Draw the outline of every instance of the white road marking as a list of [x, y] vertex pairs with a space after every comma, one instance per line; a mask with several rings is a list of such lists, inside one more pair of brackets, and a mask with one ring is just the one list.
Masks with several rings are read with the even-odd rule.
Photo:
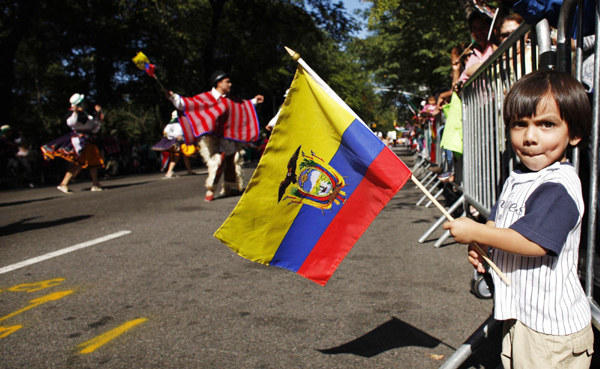
[[0, 269], [0, 274], [2, 274], [27, 266], [43, 261], [59, 256], [75, 251], [103, 242], [126, 235], [132, 232], [131, 231], [125, 230], [92, 240], [62, 249], [36, 257], [14, 264], [1, 268]]

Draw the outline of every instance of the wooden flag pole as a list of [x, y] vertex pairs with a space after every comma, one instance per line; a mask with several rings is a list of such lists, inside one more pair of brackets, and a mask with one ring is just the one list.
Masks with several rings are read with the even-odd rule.
[[[429, 199], [443, 214], [449, 221], [455, 220], [447, 211], [432, 195], [421, 183], [413, 174], [411, 178], [415, 184]], [[493, 262], [480, 247], [477, 243], [474, 242], [473, 245], [477, 251], [488, 264], [498, 275], [502, 279], [506, 285], [510, 286], [511, 282]]]
[[168, 89], [167, 91], [164, 86], [162, 84], [157, 78], [156, 76], [152, 76], [158, 84], [162, 90], [164, 92], [168, 93]]
[[316, 81], [319, 86], [324, 89], [332, 99], [342, 106], [345, 110], [351, 114], [362, 123], [366, 125], [358, 115], [347, 105], [345, 101], [338, 96], [327, 84], [327, 83], [320, 78], [317, 73], [312, 70], [304, 60], [302, 60], [300, 54], [291, 49], [286, 46], [284, 47], [293, 60], [297, 61], [300, 66]]
[[[299, 54], [286, 46], [284, 47], [291, 57], [301, 65], [326, 91], [330, 90], [329, 86], [316, 75], [302, 60]], [[417, 186], [436, 206], [446, 217], [450, 222], [454, 219], [446, 210], [417, 179], [413, 174], [411, 177], [413, 181]], [[501, 278], [509, 286], [511, 283], [495, 264], [487, 256], [475, 242], [474, 245], [477, 251], [490, 266]], [[339, 98], [332, 90], [332, 98], [333, 98], [355, 116], [361, 122], [363, 121], [346, 105], [344, 101]]]

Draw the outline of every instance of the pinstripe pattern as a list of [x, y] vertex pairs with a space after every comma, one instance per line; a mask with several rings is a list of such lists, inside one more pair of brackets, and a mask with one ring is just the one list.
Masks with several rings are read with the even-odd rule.
[[524, 215], [526, 201], [539, 186], [545, 183], [557, 183], [563, 185], [575, 203], [579, 212], [576, 225], [570, 232], [559, 256], [525, 257], [495, 249], [491, 258], [512, 282], [511, 287], [504, 284], [498, 276], [492, 272], [495, 290], [495, 318], [499, 320], [516, 319], [532, 329], [542, 333], [554, 335], [567, 335], [580, 331], [590, 323], [591, 317], [589, 303], [578, 278], [577, 267], [582, 214], [585, 210], [581, 190], [581, 183], [572, 165], [558, 162], [540, 171], [527, 173], [513, 172], [504, 185], [498, 204], [495, 220], [496, 227], [507, 228]]

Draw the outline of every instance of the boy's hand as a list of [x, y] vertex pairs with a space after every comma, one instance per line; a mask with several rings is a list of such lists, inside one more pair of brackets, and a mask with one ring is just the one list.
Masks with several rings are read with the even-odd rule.
[[443, 223], [443, 228], [450, 231], [451, 234], [458, 243], [463, 244], [469, 244], [476, 241], [473, 238], [474, 229], [481, 224], [474, 221], [466, 217], [462, 217], [452, 221]]
[[480, 254], [476, 251], [472, 244], [470, 244], [468, 248], [468, 260], [474, 267], [478, 272], [482, 274], [486, 272], [486, 270], [483, 264], [484, 260]]

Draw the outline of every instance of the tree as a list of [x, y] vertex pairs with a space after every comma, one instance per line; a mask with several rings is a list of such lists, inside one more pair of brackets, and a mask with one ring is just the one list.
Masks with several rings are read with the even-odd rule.
[[369, 17], [369, 26], [375, 35], [365, 40], [362, 55], [367, 62], [368, 67], [373, 71], [376, 82], [381, 85], [390, 87], [394, 91], [407, 91], [421, 95], [429, 94], [437, 91], [441, 88], [449, 88], [450, 65], [449, 52], [457, 43], [470, 40], [461, 0], [444, 1], [440, 0], [426, 2], [406, 0], [375, 1]]
[[346, 14], [340, 2], [334, 3], [330, 0], [143, 0], [119, 1], [93, 0], [25, 0], [4, 9], [0, 39], [3, 51], [0, 60], [3, 64], [2, 91], [7, 98], [2, 100], [6, 120], [40, 144], [68, 129], [63, 120], [69, 96], [75, 92], [85, 93], [90, 103], [99, 103], [105, 108], [106, 116], [103, 128], [106, 132], [116, 129], [133, 139], [152, 141], [159, 137], [172, 108], [156, 83], [133, 65], [131, 58], [139, 51], [143, 51], [156, 66], [156, 75], [168, 89], [190, 96], [210, 88], [208, 78], [215, 68], [229, 71], [234, 83], [233, 93], [243, 98], [253, 97], [257, 92], [267, 96], [267, 101], [259, 110], [260, 121], [267, 122], [274, 113], [291, 81], [296, 64], [285, 52], [283, 46], [295, 48], [327, 80], [334, 81], [350, 100], [360, 95], [355, 90], [360, 87], [350, 73], [359, 69], [346, 68], [341, 64], [350, 59], [342, 47], [342, 42], [349, 40], [355, 24]]

